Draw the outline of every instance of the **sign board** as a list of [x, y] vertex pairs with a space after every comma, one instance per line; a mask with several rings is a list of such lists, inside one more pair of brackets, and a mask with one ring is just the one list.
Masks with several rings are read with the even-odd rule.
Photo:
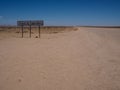
[[17, 26], [43, 26], [44, 25], [44, 21], [42, 20], [29, 20], [27, 21], [17, 21]]

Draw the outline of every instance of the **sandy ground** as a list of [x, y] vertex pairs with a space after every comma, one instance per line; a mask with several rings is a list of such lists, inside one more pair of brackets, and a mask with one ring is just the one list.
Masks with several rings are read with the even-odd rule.
[[[80, 28], [76, 31], [72, 31], [67, 33], [47, 34], [42, 34], [41, 39], [37, 38], [23, 38], [7, 37], [10, 35], [8, 35], [4, 38], [0, 35], [0, 90], [120, 90], [120, 29], [110, 28]], [[4, 34], [8, 34], [10, 33], [6, 33]]]

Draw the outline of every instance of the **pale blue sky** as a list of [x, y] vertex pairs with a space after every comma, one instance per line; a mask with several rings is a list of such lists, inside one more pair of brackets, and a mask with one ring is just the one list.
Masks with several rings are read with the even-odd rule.
[[0, 0], [0, 24], [3, 25], [16, 25], [16, 21], [19, 20], [43, 20], [45, 21], [45, 25], [113, 25], [120, 26], [120, 0]]

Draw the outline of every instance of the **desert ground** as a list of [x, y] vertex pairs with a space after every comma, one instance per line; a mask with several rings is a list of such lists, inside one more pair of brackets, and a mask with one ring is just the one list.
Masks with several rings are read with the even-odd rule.
[[7, 30], [2, 30], [5, 28], [1, 28], [0, 33], [0, 90], [120, 90], [120, 28], [100, 28], [80, 27], [76, 27], [72, 28], [43, 28], [41, 31], [41, 38], [35, 38], [38, 34], [37, 35], [37, 30], [33, 30], [32, 32], [32, 36], [33, 37], [29, 38], [29, 32], [27, 31], [24, 32], [24, 38], [21, 38], [21, 29], [17, 29], [11, 30], [10, 28]]

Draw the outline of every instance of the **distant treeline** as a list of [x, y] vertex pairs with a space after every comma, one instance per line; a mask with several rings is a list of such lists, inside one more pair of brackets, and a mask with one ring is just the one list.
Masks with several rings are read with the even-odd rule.
[[[120, 28], [120, 26], [40, 26], [43, 28], [67, 28], [78, 27], [82, 27], [95, 28]], [[20, 28], [20, 26], [0, 26], [0, 28], [9, 28], [7, 29], [16, 28]], [[37, 26], [32, 26], [32, 28], [37, 28]], [[27, 28], [28, 27], [30, 26], [23, 26]]]
[[[64, 27], [62, 28], [67, 27], [76, 27], [74, 26], [40, 26], [43, 27], [49, 27], [47, 28], [52, 27], [56, 28], [59, 27]], [[0, 26], [2, 29], [2, 27], [5, 28], [3, 27], [8, 28], [13, 28], [22, 27], [20, 26]], [[30, 27], [28, 26], [23, 26], [26, 27]], [[38, 27], [36, 26], [31, 26], [34, 27]]]
[[120, 28], [120, 26], [78, 26], [81, 27], [87, 27], [90, 28], [88, 27], [93, 28]]

